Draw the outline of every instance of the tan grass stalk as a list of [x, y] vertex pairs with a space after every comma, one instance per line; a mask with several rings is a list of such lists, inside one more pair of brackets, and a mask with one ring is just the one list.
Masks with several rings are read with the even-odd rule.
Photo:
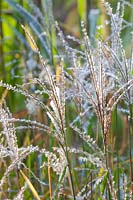
[[50, 161], [50, 157], [48, 157], [48, 173], [49, 187], [50, 199], [52, 200], [52, 185], [51, 172]]
[[5, 89], [2, 95], [2, 97], [0, 101], [1, 106], [3, 104], [6, 97], [8, 93], [8, 89]]
[[24, 173], [21, 169], [20, 172], [22, 176], [28, 185], [33, 195], [37, 200], [41, 200], [36, 190], [29, 179]]

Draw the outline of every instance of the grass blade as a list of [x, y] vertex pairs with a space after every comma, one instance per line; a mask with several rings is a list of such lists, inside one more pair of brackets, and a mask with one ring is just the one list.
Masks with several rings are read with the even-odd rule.
[[37, 192], [29, 179], [23, 172], [21, 169], [20, 172], [24, 179], [28, 185], [30, 189], [31, 190], [33, 195], [37, 200], [41, 200]]

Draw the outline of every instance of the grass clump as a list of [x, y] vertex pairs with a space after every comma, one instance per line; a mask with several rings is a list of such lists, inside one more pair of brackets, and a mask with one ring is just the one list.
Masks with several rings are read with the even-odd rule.
[[[1, 170], [0, 177], [0, 198], [3, 199], [54, 199], [96, 199], [100, 200], [105, 199], [132, 199], [133, 195], [133, 167], [132, 154], [133, 148], [132, 117], [133, 101], [132, 103], [133, 70], [132, 41], [130, 52], [126, 53], [121, 36], [125, 28], [130, 30], [133, 25], [124, 19], [124, 6], [132, 7], [131, 4], [124, 1], [117, 3], [116, 12], [112, 11], [110, 4], [102, 0], [103, 6], [107, 14], [108, 23], [106, 28], [110, 27], [110, 34], [105, 38], [100, 35], [98, 31], [94, 38], [89, 38], [84, 22], [81, 22], [81, 38], [79, 39], [69, 35], [65, 36], [59, 25], [54, 19], [52, 12], [52, 0], [44, 6], [45, 14], [45, 18], [40, 10], [31, 2], [29, 5], [33, 14], [37, 11], [35, 16], [31, 14], [23, 7], [11, 0], [7, 0], [20, 15], [22, 19], [26, 19], [36, 36], [36, 40], [34, 40], [27, 25], [21, 26], [27, 38], [24, 43], [26, 45], [25, 50], [28, 55], [21, 58], [25, 68], [20, 70], [21, 76], [16, 75], [23, 84], [12, 84], [8, 83], [4, 80], [0, 80], [0, 86], [5, 89], [0, 102], [0, 120], [1, 124], [0, 141]], [[17, 107], [22, 103], [23, 112], [15, 113], [11, 113], [9, 107], [11, 106], [8, 97], [14, 93], [20, 96], [13, 97], [21, 99], [24, 95], [25, 107], [21, 101], [17, 103]], [[46, 24], [46, 33], [43, 32], [43, 24]], [[122, 141], [126, 134], [128, 140]], [[50, 9], [48, 14], [46, 7]], [[122, 131], [119, 134], [119, 126]], [[121, 124], [126, 121], [125, 125]]]

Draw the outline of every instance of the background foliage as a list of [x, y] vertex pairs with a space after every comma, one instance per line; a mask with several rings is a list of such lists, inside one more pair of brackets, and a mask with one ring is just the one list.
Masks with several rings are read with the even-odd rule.
[[[18, 157], [3, 156], [0, 162], [0, 175], [2, 188], [0, 194], [0, 199], [90, 199], [113, 199], [112, 195], [109, 191], [114, 191], [114, 195], [115, 199], [131, 199], [133, 190], [133, 176], [131, 170], [133, 149], [132, 142], [133, 138], [132, 127], [132, 103], [130, 103], [130, 112], [125, 100], [121, 100], [119, 104], [114, 107], [111, 116], [111, 132], [108, 139], [108, 154], [109, 167], [112, 171], [112, 179], [104, 162], [102, 164], [100, 159], [104, 159], [103, 141], [102, 131], [96, 113], [92, 112], [92, 109], [88, 103], [82, 105], [82, 100], [75, 93], [80, 93], [80, 87], [73, 85], [78, 83], [70, 80], [77, 76], [81, 82], [80, 77], [84, 76], [83, 72], [77, 69], [74, 75], [72, 69], [76, 62], [76, 66], [81, 65], [85, 68], [86, 62], [84, 54], [87, 51], [82, 39], [85, 38], [84, 24], [80, 25], [83, 20], [86, 25], [86, 31], [89, 36], [93, 55], [97, 57], [97, 51], [93, 53], [93, 48], [97, 47], [97, 40], [110, 42], [111, 26], [110, 18], [107, 8], [101, 1], [81, 0], [73, 0], [69, 1], [61, 0], [56, 0], [52, 2], [51, 0], [0, 0], [0, 79], [4, 82], [10, 84], [0, 88], [0, 96], [1, 111], [1, 123], [3, 123], [2, 117], [19, 120], [15, 122], [15, 127], [13, 133], [17, 139], [17, 144], [11, 140], [8, 134], [9, 140], [4, 143], [4, 145], [10, 149], [8, 142], [12, 142], [15, 147], [13, 151], [18, 151]], [[76, 92], [68, 90], [66, 96], [67, 101], [65, 114], [61, 116], [65, 122], [66, 129], [62, 129], [66, 132], [60, 140], [60, 135], [58, 130], [55, 131], [55, 122], [51, 124], [52, 118], [49, 110], [40, 108], [34, 101], [37, 97], [39, 103], [41, 102], [48, 107], [51, 106], [53, 112], [55, 108], [50, 103], [55, 97], [52, 96], [50, 88], [55, 88], [53, 92], [57, 93], [56, 98], [58, 99], [58, 93], [55, 87], [59, 87], [62, 93], [63, 88], [72, 86], [73, 91], [76, 87]], [[132, 9], [133, 5], [132, 1], [121, 1], [125, 7], [123, 25], [120, 35], [120, 39], [126, 53], [127, 62], [132, 62], [131, 32], [133, 27], [132, 23], [133, 15]], [[118, 1], [108, 1], [113, 9], [113, 13], [117, 13], [118, 5]], [[9, 173], [7, 182], [2, 183], [2, 178], [10, 168], [13, 163], [13, 170]], [[105, 53], [108, 62], [113, 54], [110, 49], [106, 49]], [[20, 92], [11, 92], [10, 85], [17, 85]], [[12, 132], [14, 125], [12, 121], [7, 124], [7, 131]], [[123, 78], [118, 74], [120, 85], [125, 84]], [[17, 160], [21, 161], [21, 157], [24, 159], [20, 166], [15, 167]], [[124, 63], [121, 52], [117, 52], [120, 59]], [[41, 67], [46, 64], [47, 68], [48, 74]], [[46, 89], [41, 83], [46, 79]], [[84, 109], [83, 105], [89, 107], [89, 112]], [[42, 87], [46, 91], [41, 94], [37, 91], [42, 91]], [[3, 145], [3, 135], [1, 136], [1, 145]], [[62, 142], [64, 145], [65, 159], [63, 152]], [[36, 84], [34, 78], [41, 81]], [[132, 70], [129, 75], [132, 81]], [[112, 95], [112, 91], [108, 95], [107, 99]], [[67, 79], [65, 87], [64, 84], [65, 77]], [[61, 107], [64, 106], [62, 97]], [[54, 25], [56, 20], [59, 25]], [[43, 58], [46, 63], [41, 63]], [[62, 71], [62, 65], [66, 72]], [[119, 87], [116, 82], [116, 90]], [[85, 130], [87, 135], [82, 134]], [[118, 20], [118, 30], [120, 25]], [[85, 111], [85, 116], [81, 117]], [[113, 69], [115, 72], [115, 63]], [[1, 133], [3, 127], [1, 124]], [[50, 117], [47, 116], [46, 110]], [[121, 8], [118, 12], [122, 12]], [[52, 83], [51, 76], [54, 81]], [[29, 92], [31, 96], [27, 96]], [[45, 164], [42, 169], [43, 162]], [[108, 181], [112, 181], [111, 185]], [[33, 37], [36, 43], [31, 38]], [[72, 55], [76, 57], [71, 58]]]

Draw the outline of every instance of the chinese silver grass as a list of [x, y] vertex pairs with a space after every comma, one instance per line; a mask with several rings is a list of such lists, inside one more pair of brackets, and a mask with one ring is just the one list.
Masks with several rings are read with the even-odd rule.
[[[83, 28], [84, 37], [86, 49], [86, 58], [89, 70], [88, 71], [90, 75], [90, 82], [87, 83], [87, 81], [82, 82], [80, 81], [80, 77], [79, 75], [78, 77], [76, 72], [75, 77], [76, 81], [81, 84], [81, 87], [92, 104], [95, 112], [96, 112], [98, 119], [102, 129], [104, 142], [103, 140], [104, 145], [106, 145], [107, 130], [109, 130], [111, 125], [111, 113], [115, 106], [125, 94], [129, 91], [132, 86], [133, 82], [132, 79], [124, 83], [123, 87], [122, 85], [115, 93], [115, 88], [113, 88], [113, 90], [107, 92], [106, 88], [108, 87], [108, 78], [110, 78], [106, 75], [107, 65], [108, 64], [107, 59], [103, 53], [102, 49], [102, 45], [100, 41], [98, 42], [99, 44], [98, 53], [97, 58], [94, 59], [94, 51], [91, 50], [89, 41], [85, 28]], [[107, 101], [108, 93], [112, 93], [112, 96]], [[91, 82], [91, 90], [88, 90], [89, 86], [88, 86]], [[75, 67], [79, 65], [77, 63], [75, 59], [74, 64], [75, 62]], [[109, 67], [108, 65], [108, 70], [110, 70]], [[97, 67], [98, 64], [99, 67]], [[77, 67], [76, 70], [78, 70]], [[97, 65], [96, 64], [97, 61]]]
[[[48, 86], [47, 90], [48, 92], [51, 103], [50, 103], [51, 108], [47, 107], [49, 106], [44, 106], [44, 104], [40, 102], [40, 100], [31, 94], [29, 94], [27, 90], [24, 88], [19, 89], [16, 87], [12, 87], [11, 85], [7, 84], [1, 82], [1, 86], [5, 87], [10, 90], [12, 90], [16, 92], [19, 92], [27, 97], [31, 98], [32, 99], [40, 104], [41, 103], [43, 108], [45, 108], [47, 112], [48, 115], [53, 123], [53, 124], [55, 128], [55, 135], [57, 135], [57, 137], [56, 137], [64, 152], [68, 163], [69, 163], [68, 156], [66, 139], [65, 120], [65, 97], [64, 93], [65, 89], [64, 90], [65, 83], [64, 79], [63, 70], [61, 70], [61, 75], [59, 78], [59, 87], [55, 81], [55, 78], [48, 72], [46, 63], [43, 59], [34, 41], [31, 37], [30, 35], [24, 27], [24, 29], [31, 40], [33, 44], [36, 49], [37, 54], [38, 53], [41, 63], [47, 74], [48, 78], [47, 84]], [[71, 182], [70, 180], [71, 184], [72, 192], [75, 200], [74, 190], [72, 181], [72, 177], [70, 168], [70, 164], [68, 164], [69, 171]], [[42, 88], [46, 90], [46, 88], [39, 80], [38, 82]], [[64, 143], [66, 148], [65, 150], [64, 148]]]
[[103, 181], [105, 174], [101, 175], [103, 176], [94, 179], [90, 181], [78, 192], [77, 197], [78, 198], [82, 200], [86, 197], [89, 198], [90, 198], [91, 194], [91, 193], [90, 189], [87, 193], [86, 191], [87, 186], [89, 188], [91, 188], [91, 185], [94, 184], [94, 188], [93, 188], [95, 191], [96, 187], [97, 186]]
[[61, 148], [53, 148], [53, 152], [52, 150], [51, 152], [44, 149], [41, 150], [41, 153], [45, 155], [47, 157], [48, 161], [48, 162], [45, 161], [41, 167], [42, 168], [46, 167], [45, 166], [52, 168], [53, 172], [57, 175], [58, 181], [58, 182], [55, 189], [53, 194], [53, 198], [56, 198], [61, 191], [62, 185], [66, 183], [65, 182], [66, 178], [71, 181], [69, 178], [70, 178], [68, 171], [69, 172], [68, 166], [68, 162], [66, 158], [66, 156], [63, 149]]
[[102, 151], [98, 146], [96, 141], [92, 138], [91, 139], [90, 135], [87, 135], [87, 133], [82, 131], [78, 128], [77, 127], [70, 124], [70, 126], [79, 136], [85, 143], [87, 143], [88, 146], [94, 151], [96, 152], [94, 153], [98, 153], [96, 154], [100, 156], [99, 157], [102, 161], [104, 159], [104, 155]]
[[[68, 81], [73, 85], [69, 94], [65, 94], [67, 93], [65, 86], [65, 74], [63, 67], [63, 61], [62, 61], [58, 78], [49, 71], [47, 63], [43, 59], [38, 49], [36, 49], [43, 67], [44, 73], [47, 74], [47, 81], [43, 80], [43, 76], [39, 79], [34, 79], [32, 83], [24, 84], [20, 87], [15, 87], [1, 82], [0, 85], [14, 91], [19, 92], [27, 97], [29, 102], [35, 101], [38, 104], [45, 110], [53, 126], [52, 131], [46, 126], [34, 121], [14, 119], [9, 117], [4, 120], [2, 118], [1, 122], [11, 129], [13, 137], [16, 129], [26, 129], [26, 126], [11, 127], [14, 122], [26, 123], [28, 128], [36, 128], [42, 131], [49, 132], [53, 132], [59, 144], [59, 148], [55, 149], [57, 154], [45, 151], [46, 156], [50, 158], [50, 164], [57, 173], [63, 173], [63, 169], [68, 165], [69, 166], [68, 154], [81, 154], [83, 159], [87, 162], [90, 162], [100, 167], [104, 166], [105, 170], [109, 172], [108, 167], [105, 163], [104, 153], [106, 153], [107, 137], [110, 133], [112, 111], [118, 103], [124, 96], [128, 96], [127, 93], [131, 89], [133, 82], [132, 77], [128, 75], [129, 71], [129, 65], [124, 50], [120, 50], [123, 48], [122, 43], [119, 39], [122, 27], [122, 14], [120, 17], [120, 4], [118, 4], [116, 14], [113, 14], [109, 3], [104, 3], [111, 18], [112, 22], [112, 27], [114, 31], [110, 38], [111, 40], [111, 47], [105, 43], [100, 41], [96, 41], [96, 50], [92, 47], [83, 24], [82, 25], [84, 37], [84, 46], [85, 52], [84, 52], [71, 48], [65, 40], [63, 34], [57, 26], [61, 40], [63, 37], [63, 45], [68, 55], [68, 57], [72, 59], [72, 68], [73, 75], [68, 77], [73, 79]], [[66, 128], [67, 130], [65, 112], [65, 95], [68, 95], [67, 100], [72, 97], [75, 101], [78, 99], [78, 108], [82, 107], [77, 118], [75, 119], [73, 124], [81, 119], [81, 115], [83, 116], [93, 108], [96, 114], [103, 133], [104, 154], [99, 148], [95, 141], [80, 130], [73, 126], [70, 127], [81, 137], [83, 141], [87, 143], [92, 150], [97, 152], [91, 156], [88, 152], [79, 150], [80, 149], [69, 148], [66, 139]], [[35, 95], [29, 93], [27, 89], [28, 84], [37, 84], [41, 86], [42, 90], [35, 91]], [[115, 194], [113, 182], [113, 178], [109, 177], [113, 174], [109, 173], [108, 183], [109, 189], [112, 193], [112, 198], [115, 199]], [[49, 105], [44, 105], [41, 100], [40, 96], [45, 93], [49, 95], [48, 96], [50, 103]], [[1, 141], [1, 154], [3, 158], [10, 155], [11, 151], [7, 152]], [[98, 179], [93, 181], [93, 191], [102, 182], [104, 177], [99, 177]], [[19, 150], [13, 138], [12, 139], [13, 146], [16, 146], [18, 156], [20, 156], [24, 149]], [[110, 53], [110, 57], [108, 59], [103, 45]], [[42, 18], [37, 9], [38, 18]], [[116, 89], [115, 86], [117, 79], [119, 81]], [[104, 162], [103, 164], [99, 159], [100, 156]], [[115, 73], [116, 70], [117, 65], [117, 74], [112, 72], [113, 68]], [[90, 196], [92, 192], [88, 192], [88, 199]], [[117, 22], [120, 22], [120, 26], [117, 27]], [[90, 189], [92, 180], [88, 186]], [[81, 199], [85, 197], [83, 192]], [[85, 64], [81, 65], [84, 59]], [[99, 152], [99, 157], [96, 157]], [[102, 199], [105, 199], [104, 194]], [[89, 109], [85, 107], [89, 106]], [[65, 164], [62, 164], [64, 160]], [[36, 32], [39, 37], [40, 35]], [[33, 108], [35, 104], [33, 103]]]
[[38, 150], [38, 147], [29, 146], [25, 148], [19, 148], [17, 143], [16, 130], [14, 126], [14, 124], [12, 120], [12, 116], [9, 110], [6, 106], [2, 107], [2, 104], [0, 107], [0, 121], [2, 125], [2, 128], [1, 135], [3, 135], [3, 141], [1, 141], [0, 149], [1, 161], [1, 162], [5, 162], [4, 161], [7, 157], [9, 161], [9, 163], [7, 164], [7, 168], [4, 173], [0, 181], [0, 187], [2, 191], [2, 189], [8, 178], [13, 170], [19, 169], [19, 165], [20, 166], [22, 161], [30, 154]]
[[[85, 151], [78, 149], [74, 148], [70, 147], [72, 148], [68, 148], [68, 152], [72, 154], [76, 154], [79, 155], [79, 160], [85, 160], [86, 164], [88, 162], [89, 164], [89, 162], [93, 165], [97, 167], [105, 167], [105, 165], [104, 160], [101, 160], [100, 156], [98, 154], [94, 153], [94, 155], [93, 155], [89, 153], [84, 150]], [[53, 148], [59, 151], [58, 152], [62, 151], [61, 150], [60, 148]]]
[[[35, 121], [31, 120], [23, 119], [12, 118], [14, 117], [10, 118], [6, 118], [6, 119], [1, 118], [0, 121], [1, 123], [5, 121], [5, 122], [9, 123], [7, 122], [12, 123], [17, 123], [17, 122], [22, 124], [20, 125], [24, 124], [27, 125], [27, 127], [26, 125], [27, 129], [29, 124], [29, 128], [31, 125], [32, 128], [36, 128], [39, 129], [39, 128], [45, 132], [49, 133], [50, 132], [50, 128], [47, 126], [41, 123], [34, 120]], [[17, 127], [14, 127], [14, 129], [17, 129]], [[18, 128], [19, 129], [19, 125]], [[20, 127], [21, 129], [21, 125]]]
[[[50, 166], [57, 175], [60, 175], [61, 174], [63, 169], [67, 166], [67, 162], [66, 157], [63, 150], [61, 149], [63, 148], [54, 148], [53, 146], [53, 152], [48, 151], [44, 149], [42, 149], [42, 153], [44, 153], [47, 158], [49, 158], [50, 163], [49, 164]], [[47, 164], [49, 163], [44, 162], [44, 163], [41, 167], [41, 168], [49, 165]]]
[[[131, 54], [129, 60], [127, 57], [126, 59], [126, 54], [125, 50], [123, 46], [123, 43], [121, 39], [120, 35], [123, 29], [123, 27], [122, 22], [123, 24], [124, 7], [123, 5], [125, 1], [122, 1], [122, 3], [118, 2], [117, 4], [117, 8], [116, 13], [110, 12], [109, 14], [112, 26], [111, 28], [112, 32], [111, 41], [111, 48], [107, 50], [111, 51], [110, 52], [110, 59], [115, 59], [113, 60], [118, 62], [113, 64], [112, 66], [114, 71], [115, 76], [118, 76], [118, 80], [120, 80], [121, 85], [124, 83], [128, 82], [131, 78], [132, 64], [132, 56]], [[108, 3], [103, 2], [106, 7], [107, 10], [109, 10], [109, 7], [105, 5]], [[131, 53], [132, 55], [132, 39], [131, 41]]]
[[[93, 196], [91, 196], [94, 192], [95, 191], [96, 191], [99, 186], [100, 185], [101, 185], [107, 175], [107, 171], [106, 172], [105, 170], [103, 174], [98, 176], [99, 177], [94, 178], [91, 180], [85, 185], [84, 185], [78, 193], [77, 196], [77, 198], [82, 199], [86, 198], [90, 198]], [[110, 188], [110, 191], [112, 191], [112, 198], [110, 199], [114, 200], [117, 200], [116, 190], [114, 188]], [[101, 193], [99, 194], [102, 199], [106, 199], [106, 195], [105, 195]], [[107, 181], [108, 188], [109, 187], [111, 187], [110, 183]], [[86, 188], [89, 188], [89, 190], [86, 190]], [[112, 180], [113, 182], [113, 178], [112, 176]]]
[[[72, 71], [73, 69], [73, 79], [71, 82], [72, 87], [76, 91], [75, 93], [70, 91], [70, 99], [80, 98], [82, 103], [82, 109], [86, 101], [90, 101], [96, 114], [103, 133], [103, 138], [104, 152], [106, 157], [108, 153], [108, 138], [110, 134], [112, 119], [112, 114], [113, 110], [120, 100], [124, 98], [128, 93], [131, 89], [133, 85], [133, 79], [128, 75], [132, 73], [128, 71], [131, 67], [128, 63], [126, 57], [125, 51], [123, 47], [122, 42], [120, 38], [120, 34], [122, 29], [123, 15], [123, 8], [119, 3], [117, 6], [117, 10], [115, 14], [112, 13], [112, 9], [108, 3], [104, 3], [110, 16], [112, 21], [112, 34], [110, 39], [112, 40], [111, 47], [106, 43], [99, 40], [97, 43], [97, 49], [92, 48], [83, 23], [82, 26], [84, 37], [84, 41], [86, 56], [83, 57], [86, 62], [86, 68], [80, 64], [76, 51], [74, 51], [68, 47], [68, 43], [65, 40], [63, 34], [58, 27], [59, 36], [63, 43], [64, 48], [73, 60], [72, 64], [73, 66]], [[82, 77], [82, 72], [84, 69], [84, 74], [88, 74], [88, 80]], [[108, 182], [112, 182], [111, 178], [111, 174], [109, 174]], [[104, 46], [108, 49], [109, 55], [107, 55]], [[110, 192], [113, 188], [112, 183], [110, 185]], [[115, 200], [116, 193], [114, 190], [113, 194]], [[77, 117], [74, 122], [77, 120], [80, 120], [80, 117]], [[118, 21], [120, 21], [120, 25], [117, 26]], [[108, 170], [108, 163], [105, 164]], [[117, 82], [118, 82], [117, 87], [115, 87]], [[121, 74], [121, 80], [119, 79]], [[107, 156], [105, 160], [108, 160]], [[86, 100], [87, 96], [88, 100]], [[77, 93], [77, 98], [76, 94]]]
[[[55, 129], [55, 133], [54, 134], [57, 139], [58, 142], [65, 154], [66, 159], [68, 164], [69, 175], [70, 181], [70, 185], [73, 197], [75, 200], [75, 195], [73, 181], [71, 171], [70, 163], [68, 155], [67, 145], [66, 134], [65, 115], [65, 79], [63, 67], [63, 60], [61, 60], [61, 63], [59, 69], [56, 69], [60, 71], [59, 75], [55, 77], [50, 73], [49, 72], [47, 68], [47, 64], [42, 57], [39, 51], [38, 52], [38, 53], [42, 66], [45, 71], [47, 75], [47, 82], [48, 86], [47, 91], [49, 96], [50, 102], [50, 107], [47, 106], [46, 108], [47, 110], [47, 114], [53, 124]], [[46, 86], [43, 84], [38, 80], [39, 83], [42, 88], [46, 89]]]
[[3, 106], [0, 106], [0, 118], [2, 122], [2, 126], [3, 130], [2, 133], [4, 136], [8, 147], [10, 152], [10, 156], [12, 160], [16, 159], [18, 156], [18, 148], [17, 141], [16, 132], [14, 126], [14, 124], [10, 122], [9, 123], [7, 119], [12, 117], [8, 115], [10, 114], [6, 111], [6, 110], [1, 107]]
[[[66, 40], [64, 35], [57, 22], [56, 23], [56, 28], [58, 32], [58, 35], [60, 39], [65, 50], [65, 54], [62, 55], [62, 52], [61, 54], [62, 58], [64, 56], [66, 58], [70, 58], [71, 61], [73, 57], [73, 55], [79, 54], [81, 58], [83, 58], [84, 60], [85, 54], [83, 51], [75, 49], [70, 46]], [[70, 38], [72, 37], [67, 37]]]
[[46, 89], [46, 85], [44, 85], [39, 81], [41, 80], [37, 80], [44, 89], [47, 90], [48, 96], [49, 94], [50, 103], [50, 107], [47, 106], [47, 114], [54, 126], [57, 134], [58, 134], [59, 138], [61, 143], [64, 143], [65, 131], [65, 94], [64, 96], [65, 88], [65, 82], [64, 78], [63, 69], [61, 65], [60, 67], [60, 71], [61, 73], [58, 78], [60, 82], [56, 83], [55, 75], [54, 77], [51, 73], [50, 74], [48, 69], [47, 71], [47, 66], [45, 62], [42, 59], [42, 63], [44, 67], [44, 69], [47, 75], [47, 82], [48, 86]]
[[0, 83], [0, 87], [6, 88], [7, 90], [11, 90], [11, 91], [19, 93], [30, 99], [34, 99], [32, 100], [37, 103], [39, 105], [44, 109], [45, 109], [45, 107], [41, 100], [38, 98], [36, 97], [38, 96], [33, 96], [33, 95], [29, 93], [30, 92], [25, 89], [26, 88], [22, 88], [22, 86], [18, 85], [20, 86], [12, 86], [11, 84], [5, 83], [1, 80]]
[[20, 166], [22, 161], [30, 154], [38, 150], [38, 147], [33, 147], [32, 145], [30, 146], [29, 146], [22, 151], [18, 156], [18, 157], [15, 158], [8, 167], [5, 172], [1, 180], [0, 181], [0, 187], [2, 190], [2, 188], [8, 177], [13, 170], [18, 168], [18, 170]]
[[[21, 163], [21, 167], [22, 165], [28, 172], [29, 170], [29, 172], [32, 176], [40, 185], [44, 186], [48, 186], [48, 184], [41, 180], [40, 181], [40, 177], [37, 177], [34, 172], [23, 163]], [[40, 152], [42, 156], [42, 151], [39, 150], [39, 154]], [[43, 152], [44, 154], [44, 150], [43, 148]], [[47, 165], [46, 161], [45, 164]], [[41, 165], [40, 168], [42, 167]]]
[[[117, 77], [118, 77], [120, 83], [116, 82], [117, 86], [118, 84], [120, 85], [120, 89], [118, 89], [118, 94], [121, 89], [124, 89], [122, 93], [123, 94], [120, 93], [118, 98], [117, 99], [114, 103], [114, 107], [117, 104], [120, 99], [124, 97], [125, 103], [128, 105], [126, 106], [129, 113], [128, 115], [129, 127], [129, 134], [128, 132], [129, 138], [129, 151], [130, 163], [131, 189], [133, 185], [133, 173], [132, 154], [132, 119], [131, 121], [132, 115], [133, 93], [132, 87], [132, 83], [128, 87], [128, 83], [132, 82], [132, 76], [133, 58], [132, 54], [133, 46], [133, 42], [132, 35], [130, 35], [131, 37], [131, 50], [130, 57], [128, 58], [126, 57], [126, 53], [121, 39], [120, 34], [122, 31], [123, 27], [122, 27], [124, 11], [124, 7], [123, 5], [125, 1], [122, 1], [121, 5], [119, 2], [117, 5], [117, 10], [115, 14], [111, 13], [110, 12], [110, 16], [112, 23], [113, 30], [111, 31], [114, 31], [113, 38], [114, 36], [115, 41], [112, 41], [112, 44], [114, 44], [112, 47], [113, 51], [111, 51], [111, 56], [112, 58], [115, 57], [117, 61], [117, 64], [114, 63], [114, 72]], [[119, 25], [121, 26], [118, 26], [118, 22], [119, 20]], [[123, 86], [124, 84], [125, 88], [123, 88], [122, 84]], [[132, 194], [132, 188], [131, 190], [131, 196]], [[129, 24], [127, 23], [129, 26], [130, 26]], [[133, 27], [133, 22], [132, 25]], [[115, 99], [115, 94], [114, 97]]]
[[13, 200], [24, 200], [24, 192], [26, 188], [26, 186], [25, 186], [21, 187], [21, 188], [18, 193], [14, 198]]

